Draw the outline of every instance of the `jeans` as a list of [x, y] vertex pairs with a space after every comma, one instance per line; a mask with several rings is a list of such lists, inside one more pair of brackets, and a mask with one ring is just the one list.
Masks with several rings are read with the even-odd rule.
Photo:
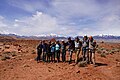
[[65, 62], [66, 60], [66, 50], [63, 49], [62, 52], [62, 61]]
[[52, 53], [50, 51], [47, 55], [47, 62], [48, 62], [52, 61], [53, 63]]
[[37, 61], [40, 61], [41, 57], [42, 51], [37, 51]]
[[85, 61], [89, 62], [89, 49], [85, 47], [82, 48], [83, 57], [83, 61]]
[[57, 58], [57, 62], [61, 61], [60, 60], [60, 50], [57, 50], [56, 52]]
[[55, 62], [55, 56], [56, 58], [55, 52], [51, 52], [52, 60], [53, 61]]
[[43, 61], [46, 62], [46, 57], [47, 53], [45, 52], [43, 52]]

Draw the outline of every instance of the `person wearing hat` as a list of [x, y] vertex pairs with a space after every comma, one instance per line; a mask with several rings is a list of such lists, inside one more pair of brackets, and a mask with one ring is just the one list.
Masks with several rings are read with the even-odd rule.
[[75, 54], [76, 52], [75, 62], [77, 65], [79, 57], [82, 45], [82, 42], [78, 39], [80, 38], [76, 37], [74, 42], [75, 44]]
[[89, 61], [89, 41], [87, 36], [85, 36], [83, 37], [82, 46], [82, 51], [83, 57], [83, 61], [87, 61], [87, 63], [89, 63], [88, 59]]
[[96, 41], [94, 40], [92, 36], [90, 36], [89, 39], [89, 63], [96, 65], [95, 64], [95, 49], [97, 45], [96, 46]]
[[69, 58], [69, 65], [72, 61], [72, 55], [75, 48], [74, 40], [71, 40], [71, 36], [70, 38], [69, 36], [68, 41], [66, 44], [68, 46]]

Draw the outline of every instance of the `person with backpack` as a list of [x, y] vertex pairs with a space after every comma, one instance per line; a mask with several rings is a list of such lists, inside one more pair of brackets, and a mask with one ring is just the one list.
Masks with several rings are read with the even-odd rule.
[[92, 36], [90, 36], [89, 39], [89, 61], [90, 63], [95, 65], [95, 54], [96, 44], [96, 40], [95, 42]]
[[37, 47], [37, 63], [39, 63], [41, 58], [42, 51], [43, 45], [42, 46], [42, 41], [40, 41], [40, 43]]
[[63, 62], [67, 61], [66, 60], [66, 42], [65, 44], [64, 40], [62, 40], [61, 47], [62, 59]]
[[72, 61], [72, 55], [75, 48], [74, 40], [71, 40], [71, 36], [70, 38], [69, 36], [68, 41], [66, 44], [68, 46], [69, 58], [69, 65]]
[[83, 61], [87, 61], [87, 63], [89, 63], [88, 59], [89, 61], [89, 41], [87, 36], [84, 36], [82, 43], [82, 51], [83, 57]]
[[56, 43], [52, 42], [51, 47], [51, 53], [52, 63], [54, 61], [55, 63], [55, 44]]
[[57, 41], [55, 46], [55, 50], [57, 57], [57, 62], [60, 62], [60, 50], [61, 46], [59, 42], [60, 41]]
[[48, 46], [46, 42], [45, 41], [44, 39], [43, 44], [43, 61], [46, 62], [46, 58], [48, 50], [48, 48], [47, 50]]
[[76, 52], [75, 62], [77, 65], [79, 57], [82, 45], [82, 43], [77, 36], [75, 39], [75, 43], [74, 41], [75, 45], [75, 54]]

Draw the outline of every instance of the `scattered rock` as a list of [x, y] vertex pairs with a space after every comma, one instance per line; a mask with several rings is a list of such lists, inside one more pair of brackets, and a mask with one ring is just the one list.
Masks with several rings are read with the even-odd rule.
[[47, 70], [50, 72], [51, 72], [51, 70]]
[[13, 69], [13, 67], [9, 67], [9, 69]]
[[9, 49], [10, 47], [10, 45], [5, 45], [5, 49]]
[[23, 67], [31, 67], [29, 65], [25, 64], [24, 63]]
[[80, 70], [79, 70], [75, 73], [80, 73]]
[[120, 67], [120, 62], [117, 62], [116, 67]]
[[119, 58], [118, 60], [117, 58], [115, 61], [120, 62]]
[[6, 71], [6, 69], [3, 70]]

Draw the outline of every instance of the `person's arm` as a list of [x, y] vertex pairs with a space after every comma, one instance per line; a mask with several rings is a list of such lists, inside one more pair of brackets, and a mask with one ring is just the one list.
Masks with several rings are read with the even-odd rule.
[[38, 51], [40, 46], [40, 45], [38, 45], [37, 48]]

